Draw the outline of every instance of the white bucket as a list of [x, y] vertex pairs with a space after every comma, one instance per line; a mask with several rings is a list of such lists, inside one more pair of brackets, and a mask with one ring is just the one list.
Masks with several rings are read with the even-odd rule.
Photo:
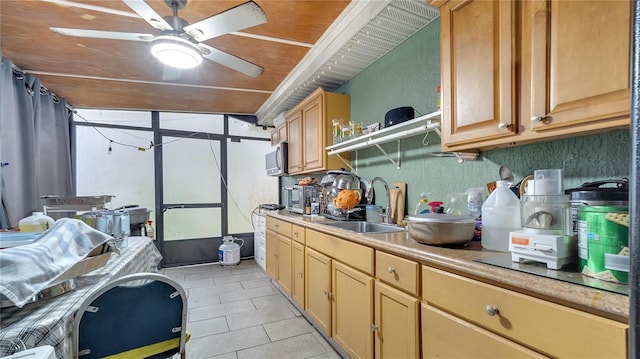
[[237, 239], [243, 242], [239, 245], [235, 243], [235, 239], [231, 236], [223, 236], [223, 243], [219, 247], [218, 251], [219, 259], [219, 264], [227, 266], [233, 266], [237, 265], [240, 261], [240, 249], [244, 244], [244, 239]]

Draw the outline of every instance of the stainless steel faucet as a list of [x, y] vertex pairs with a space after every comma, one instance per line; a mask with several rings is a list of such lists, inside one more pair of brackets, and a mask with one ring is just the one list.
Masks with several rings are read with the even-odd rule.
[[385, 189], [386, 195], [387, 203], [384, 215], [383, 215], [385, 224], [386, 223], [390, 223], [390, 211], [391, 213], [390, 204], [390, 190], [388, 184], [383, 178], [379, 177], [374, 177], [371, 181], [371, 189], [373, 189], [374, 184], [379, 181], [383, 184]]

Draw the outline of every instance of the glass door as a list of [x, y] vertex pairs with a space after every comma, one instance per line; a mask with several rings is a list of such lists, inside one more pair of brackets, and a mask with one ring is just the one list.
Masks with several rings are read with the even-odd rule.
[[162, 186], [161, 215], [158, 219], [158, 229], [163, 232], [158, 236], [162, 239], [164, 258], [164, 265], [169, 266], [217, 261], [217, 251], [221, 237], [226, 231], [226, 223], [222, 205], [225, 201], [221, 178], [227, 175], [221, 170], [227, 167], [221, 155], [222, 151], [221, 145], [225, 143], [217, 139], [162, 136], [161, 159]]

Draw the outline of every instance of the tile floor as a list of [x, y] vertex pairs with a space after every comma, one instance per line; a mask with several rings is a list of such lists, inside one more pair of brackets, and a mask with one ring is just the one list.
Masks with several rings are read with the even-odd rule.
[[236, 266], [232, 267], [209, 264], [161, 269], [161, 272], [179, 282], [186, 291], [188, 298], [188, 320], [187, 329], [191, 334], [191, 339], [187, 344], [187, 358], [192, 359], [214, 358], [218, 359], [273, 358], [283, 359], [290, 358], [337, 359], [342, 358], [318, 332], [284, 296], [274, 287], [266, 273], [252, 260], [243, 260]]

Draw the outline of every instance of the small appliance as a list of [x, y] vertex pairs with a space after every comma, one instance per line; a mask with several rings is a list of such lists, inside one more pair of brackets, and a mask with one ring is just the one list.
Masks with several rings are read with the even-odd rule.
[[523, 230], [510, 232], [509, 247], [513, 262], [519, 262], [523, 260], [529, 260], [545, 263], [548, 268], [557, 270], [566, 265], [577, 261], [577, 236], [573, 231], [571, 209], [571, 204], [568, 195], [563, 195], [562, 184], [562, 170], [536, 170], [534, 174], [534, 183], [528, 182], [527, 193], [522, 196], [521, 218]]
[[287, 142], [281, 142], [271, 148], [265, 156], [265, 162], [267, 175], [274, 176], [282, 176], [288, 174], [288, 146]]
[[285, 207], [288, 211], [301, 214], [305, 214], [305, 205], [308, 201], [309, 203], [316, 202], [319, 197], [319, 189], [317, 185], [308, 185], [304, 186], [298, 185], [294, 185], [292, 186], [284, 188], [285, 192], [286, 202]]
[[[342, 221], [362, 221], [366, 220], [366, 206], [373, 203], [373, 193], [370, 180], [364, 177], [359, 177], [352, 173], [347, 171], [328, 171], [326, 175], [321, 180], [320, 184], [323, 196], [326, 202], [321, 211], [321, 215], [327, 218]], [[351, 203], [348, 209], [336, 207], [336, 203], [340, 205], [341, 193], [344, 191], [359, 191], [360, 199], [359, 203]]]

